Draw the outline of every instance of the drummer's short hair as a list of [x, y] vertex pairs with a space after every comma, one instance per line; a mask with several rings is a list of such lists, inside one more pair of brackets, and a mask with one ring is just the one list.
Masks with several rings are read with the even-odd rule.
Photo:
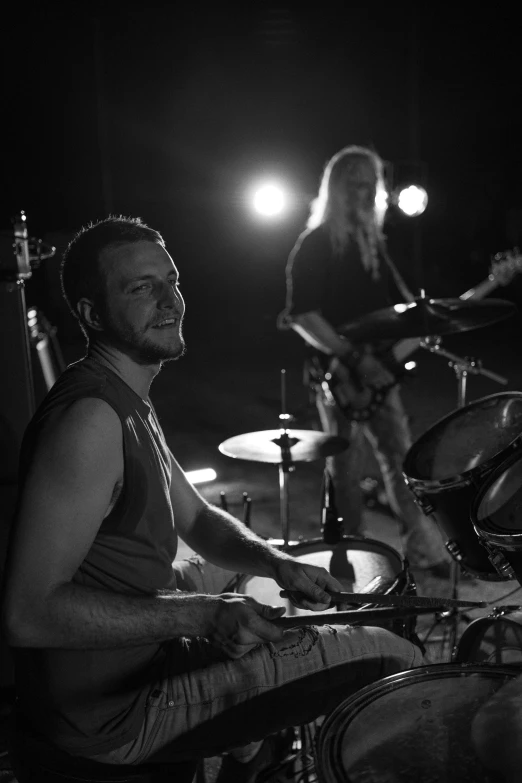
[[164, 239], [159, 232], [151, 228], [139, 218], [111, 215], [105, 219], [83, 226], [70, 242], [63, 255], [60, 270], [62, 293], [70, 310], [79, 323], [88, 340], [89, 334], [77, 308], [78, 302], [85, 297], [99, 307], [103, 305], [105, 292], [105, 277], [100, 261], [102, 253], [108, 249], [121, 245], [143, 241], [150, 241], [165, 247]]

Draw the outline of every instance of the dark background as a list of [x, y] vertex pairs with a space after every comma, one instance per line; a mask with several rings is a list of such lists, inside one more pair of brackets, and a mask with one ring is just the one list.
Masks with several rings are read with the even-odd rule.
[[[416, 4], [274, 3], [127, 3], [30, 4], [4, 15], [2, 50], [5, 58], [3, 186], [0, 195], [0, 229], [9, 230], [11, 216], [21, 209], [27, 211], [30, 234], [49, 239], [60, 251], [73, 232], [87, 222], [114, 213], [138, 215], [162, 232], [180, 270], [187, 304], [186, 336], [237, 340], [246, 335], [263, 340], [275, 330], [274, 320], [284, 301], [284, 263], [305, 219], [325, 161], [345, 144], [372, 145], [390, 165], [393, 185], [412, 172], [429, 191], [429, 207], [423, 216], [409, 220], [390, 209], [387, 228], [391, 251], [412, 287], [426, 287], [432, 295], [454, 296], [487, 274], [490, 255], [519, 243], [522, 231], [521, 65], [516, 10], [435, 6], [425, 9]], [[262, 173], [280, 174], [297, 197], [289, 215], [271, 223], [252, 216], [245, 190]], [[76, 329], [63, 313], [56, 283], [59, 253], [28, 282], [29, 295], [61, 329], [64, 342]], [[505, 297], [520, 299], [522, 283], [514, 281]]]

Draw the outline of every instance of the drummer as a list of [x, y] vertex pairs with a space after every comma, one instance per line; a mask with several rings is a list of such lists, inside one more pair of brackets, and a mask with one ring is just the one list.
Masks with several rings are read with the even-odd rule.
[[[329, 607], [330, 593], [343, 588], [326, 570], [298, 561], [267, 544], [227, 513], [208, 504], [187, 479], [167, 445], [149, 397], [150, 384], [164, 362], [179, 359], [185, 351], [182, 327], [185, 306], [179, 287], [178, 272], [160, 234], [136, 218], [112, 217], [82, 229], [66, 249], [61, 270], [64, 294], [87, 339], [87, 356], [67, 368], [48, 394], [28, 428], [22, 448], [19, 504], [12, 530], [2, 614], [14, 655], [19, 709], [36, 732], [69, 754], [115, 765], [174, 759], [180, 754], [200, 758], [231, 750], [222, 767], [223, 779], [253, 781], [260, 772], [290, 751], [294, 732], [285, 729], [324, 714], [353, 691], [376, 679], [423, 663], [420, 649], [384, 629], [323, 625], [284, 630], [274, 622], [285, 611], [232, 592], [237, 572], [272, 578], [291, 595], [295, 606], [319, 611]], [[178, 534], [199, 554], [190, 560], [175, 562]]]
[[337, 508], [348, 534], [363, 534], [363, 509], [361, 485], [364, 467], [364, 442], [369, 443], [380, 467], [390, 506], [400, 523], [405, 550], [412, 566], [442, 577], [449, 577], [449, 560], [436, 526], [427, 520], [416, 504], [402, 477], [403, 460], [411, 445], [411, 437], [396, 378], [373, 344], [355, 345], [336, 331], [341, 324], [357, 320], [371, 312], [399, 302], [411, 301], [413, 297], [387, 252], [383, 226], [387, 203], [382, 160], [376, 153], [364, 147], [349, 146], [336, 153], [326, 165], [317, 197], [312, 203], [306, 230], [300, 235], [290, 256], [287, 268], [287, 306], [279, 325], [293, 328], [304, 340], [309, 348], [306, 374], [311, 383], [322, 427], [326, 433], [346, 436], [352, 445], [348, 450], [326, 460], [334, 481]]

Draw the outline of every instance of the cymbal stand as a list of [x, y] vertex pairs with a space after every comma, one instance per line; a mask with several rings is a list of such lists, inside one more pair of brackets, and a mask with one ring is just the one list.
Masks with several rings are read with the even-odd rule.
[[[421, 343], [421, 347], [436, 355], [442, 356], [449, 359], [448, 365], [454, 369], [458, 387], [457, 392], [457, 407], [461, 408], [466, 406], [467, 382], [468, 374], [482, 375], [502, 385], [507, 385], [508, 379], [498, 374], [483, 368], [481, 360], [469, 357], [461, 357], [449, 351], [442, 347], [442, 338], [438, 336], [424, 337]], [[449, 621], [450, 629], [449, 643], [452, 656], [455, 652], [458, 632], [459, 612], [454, 608], [440, 614], [443, 618]], [[460, 565], [457, 559], [452, 555], [451, 564], [451, 597], [455, 600], [458, 596], [458, 591], [460, 572]], [[465, 615], [460, 615], [469, 620]]]
[[464, 407], [466, 403], [467, 385], [467, 380], [468, 374], [482, 375], [502, 385], [507, 385], [508, 379], [498, 374], [483, 368], [481, 360], [469, 357], [461, 357], [449, 351], [442, 347], [442, 340], [440, 336], [434, 336], [430, 337], [425, 337], [421, 342], [421, 347], [434, 354], [442, 356], [449, 359], [448, 365], [454, 369], [458, 386], [458, 390], [457, 407]]
[[280, 437], [273, 441], [281, 448], [281, 461], [279, 465], [280, 514], [280, 518], [282, 531], [283, 549], [287, 549], [289, 542], [290, 513], [289, 508], [289, 474], [295, 470], [291, 457], [291, 447], [297, 441], [289, 436], [287, 428], [287, 424], [293, 417], [286, 412], [286, 369], [281, 369], [281, 413], [279, 414], [280, 430]]

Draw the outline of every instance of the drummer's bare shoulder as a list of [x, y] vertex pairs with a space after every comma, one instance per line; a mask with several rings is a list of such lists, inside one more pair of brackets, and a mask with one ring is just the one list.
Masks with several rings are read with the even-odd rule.
[[74, 507], [83, 495], [87, 495], [87, 505], [92, 502], [96, 508], [106, 500], [101, 519], [106, 515], [123, 480], [123, 438], [120, 420], [114, 409], [102, 399], [88, 397], [75, 400], [55, 414], [43, 430], [31, 459], [23, 494], [23, 501], [30, 505], [37, 502], [41, 492], [47, 497], [47, 503], [58, 507], [64, 505]]
[[120, 419], [114, 408], [106, 401], [97, 397], [82, 397], [63, 407], [52, 417], [39, 438], [37, 456], [42, 457], [41, 451], [48, 449], [66, 450], [73, 456], [91, 459], [96, 454], [102, 456], [105, 452], [113, 458], [119, 453], [119, 461], [123, 467], [123, 437]]
[[54, 416], [40, 437], [29, 465], [20, 497], [12, 535], [8, 583], [11, 608], [23, 618], [41, 618], [45, 615], [44, 605], [57, 588], [70, 582], [89, 551], [112, 502], [122, 474], [122, 433], [118, 416], [106, 402], [88, 398], [73, 402]]

